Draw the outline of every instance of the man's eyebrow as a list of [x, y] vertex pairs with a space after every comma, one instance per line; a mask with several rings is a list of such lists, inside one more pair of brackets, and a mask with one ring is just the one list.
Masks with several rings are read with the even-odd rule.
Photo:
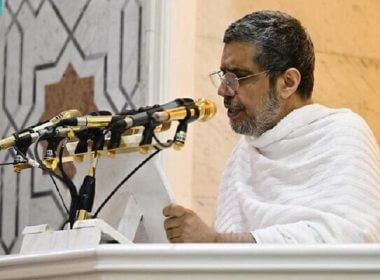
[[229, 68], [221, 66], [220, 69], [221, 71], [225, 73], [225, 72], [240, 73], [248, 73], [248, 74], [252, 73], [252, 71], [247, 69], [237, 68], [239, 67]]

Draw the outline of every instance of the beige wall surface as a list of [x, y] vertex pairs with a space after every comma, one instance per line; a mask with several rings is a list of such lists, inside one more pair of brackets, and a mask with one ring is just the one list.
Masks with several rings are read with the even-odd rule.
[[[218, 187], [225, 163], [234, 146], [240, 137], [231, 131], [222, 101], [217, 95], [208, 78], [209, 73], [219, 68], [220, 58], [223, 46], [222, 39], [224, 31], [231, 22], [253, 11], [267, 9], [272, 9], [284, 11], [298, 18], [311, 35], [315, 46], [316, 58], [314, 101], [332, 107], [347, 107], [361, 115], [368, 123], [380, 144], [380, 90], [377, 85], [380, 77], [380, 1], [376, 0], [316, 0], [312, 1], [300, 0], [201, 0], [195, 1], [175, 0], [172, 9], [176, 19], [181, 18], [179, 22], [172, 22], [171, 49], [177, 59], [172, 58], [171, 69], [171, 83], [175, 85], [171, 90], [171, 96], [184, 96], [184, 92], [172, 89], [181, 88], [180, 84], [186, 85], [187, 90], [185, 95], [196, 98], [205, 97], [216, 101], [219, 111], [214, 119], [206, 123], [197, 123], [192, 125], [190, 146], [183, 155], [175, 154], [175, 170], [168, 171], [169, 180], [177, 196], [177, 202], [191, 207], [197, 212], [211, 225], [214, 219], [217, 201]], [[183, 67], [187, 67], [188, 79], [182, 75]], [[188, 176], [178, 176], [178, 174], [187, 174]], [[170, 153], [168, 159], [174, 159]]]

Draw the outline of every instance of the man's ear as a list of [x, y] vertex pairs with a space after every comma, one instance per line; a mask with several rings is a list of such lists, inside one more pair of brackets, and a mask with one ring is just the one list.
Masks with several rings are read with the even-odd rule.
[[280, 96], [284, 99], [288, 99], [292, 94], [296, 92], [300, 83], [301, 79], [301, 73], [295, 68], [289, 68], [282, 74], [278, 80], [279, 81], [278, 85], [278, 89]]

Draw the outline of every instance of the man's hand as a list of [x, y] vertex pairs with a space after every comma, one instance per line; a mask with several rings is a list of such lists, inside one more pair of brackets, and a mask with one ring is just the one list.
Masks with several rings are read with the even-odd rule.
[[184, 242], [216, 242], [217, 235], [216, 231], [212, 228], [206, 225], [196, 213], [191, 210], [175, 204], [171, 204], [163, 209], [163, 215], [168, 218], [164, 222], [164, 226], [168, 240], [173, 243]]

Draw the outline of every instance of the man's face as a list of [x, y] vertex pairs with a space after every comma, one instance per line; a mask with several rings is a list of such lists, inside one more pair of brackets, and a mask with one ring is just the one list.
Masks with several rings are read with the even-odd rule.
[[[224, 102], [232, 129], [239, 134], [254, 136], [259, 136], [266, 131], [274, 127], [277, 122], [281, 110], [280, 102], [275, 87], [270, 87], [269, 77], [264, 73], [257, 76], [245, 79], [239, 81], [239, 86], [236, 92], [232, 92], [228, 90], [223, 90], [223, 86], [219, 87], [218, 94], [224, 97]], [[256, 49], [253, 43], [245, 42], [230, 42], [225, 45], [221, 61], [221, 69], [224, 73], [231, 72], [235, 74], [238, 78], [253, 74], [256, 74], [263, 71], [258, 65], [254, 63], [253, 59], [256, 53]]]

